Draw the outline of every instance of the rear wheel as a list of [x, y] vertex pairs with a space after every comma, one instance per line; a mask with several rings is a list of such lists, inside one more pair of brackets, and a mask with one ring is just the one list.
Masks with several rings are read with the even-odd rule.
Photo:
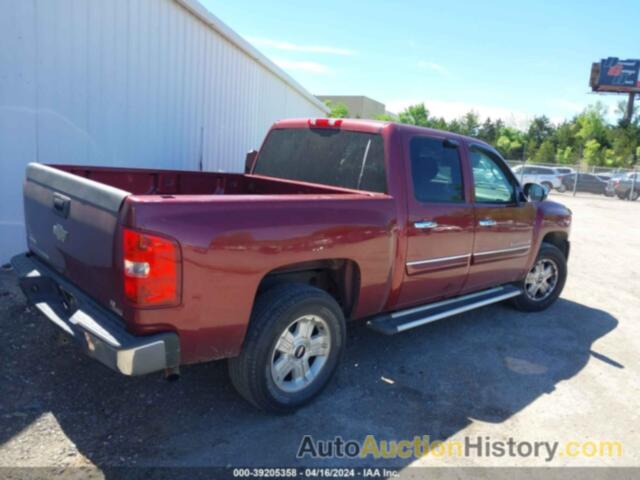
[[521, 284], [523, 294], [514, 299], [513, 303], [518, 309], [526, 311], [539, 311], [547, 308], [556, 301], [564, 286], [567, 274], [567, 265], [565, 256], [557, 247], [551, 244], [543, 243], [533, 266]]
[[640, 192], [638, 191], [633, 191], [633, 194], [630, 189], [627, 195], [627, 199], [632, 201], [636, 201], [640, 196]]
[[546, 188], [549, 193], [551, 191], [553, 187], [552, 183], [548, 182], [542, 182], [542, 186]]
[[260, 409], [277, 412], [291, 411], [312, 400], [327, 384], [335, 371], [344, 348], [345, 340], [345, 323], [341, 309], [334, 299], [322, 290], [302, 284], [287, 284], [274, 287], [260, 295], [256, 303], [242, 351], [238, 357], [229, 360], [229, 371], [232, 382], [242, 396]]

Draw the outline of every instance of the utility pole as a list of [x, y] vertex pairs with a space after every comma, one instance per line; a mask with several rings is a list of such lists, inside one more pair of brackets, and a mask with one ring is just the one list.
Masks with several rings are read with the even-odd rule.
[[624, 120], [625, 125], [628, 125], [631, 121], [633, 115], [635, 98], [636, 93], [629, 93], [628, 96], [627, 108], [625, 113]]

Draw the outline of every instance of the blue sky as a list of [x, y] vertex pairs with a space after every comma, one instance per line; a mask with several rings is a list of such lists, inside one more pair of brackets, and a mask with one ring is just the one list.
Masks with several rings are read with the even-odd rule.
[[640, 51], [638, 32], [640, 16], [637, 0], [587, 1], [568, 0], [544, 1], [491, 0], [409, 1], [274, 1], [244, 1], [200, 0], [212, 13], [245, 38], [314, 94], [363, 94], [383, 102], [390, 111], [397, 111], [410, 104], [424, 101], [431, 112], [451, 119], [472, 108], [483, 116], [501, 117], [513, 124], [524, 124], [532, 115], [545, 114], [556, 121], [573, 116], [589, 104], [601, 100], [613, 110], [622, 96], [589, 94], [588, 80], [591, 63], [605, 57], [638, 58]]

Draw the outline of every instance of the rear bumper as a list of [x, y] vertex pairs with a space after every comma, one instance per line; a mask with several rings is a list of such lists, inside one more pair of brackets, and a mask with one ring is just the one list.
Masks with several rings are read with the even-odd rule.
[[179, 340], [177, 334], [170, 332], [144, 336], [136, 336], [126, 331], [121, 319], [113, 313], [98, 304], [56, 272], [30, 254], [22, 254], [12, 258], [11, 262], [19, 278], [20, 286], [27, 299], [31, 303], [52, 322], [76, 341], [86, 354], [114, 370], [126, 375], [141, 375], [178, 366], [180, 361]]

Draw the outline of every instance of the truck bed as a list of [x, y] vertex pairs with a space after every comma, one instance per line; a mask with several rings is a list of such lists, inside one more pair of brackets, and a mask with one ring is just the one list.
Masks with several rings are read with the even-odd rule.
[[325, 194], [352, 192], [354, 191], [325, 185], [312, 184], [256, 175], [210, 172], [99, 167], [70, 165], [49, 165], [50, 167], [76, 175], [96, 182], [123, 190], [137, 196], [144, 195], [258, 195], [281, 194]]
[[[128, 330], [140, 335], [171, 331], [179, 333], [183, 349], [182, 361], [187, 363], [237, 354], [243, 337], [256, 291], [267, 274], [292, 265], [328, 262], [337, 269], [345, 265], [339, 259], [351, 259], [363, 269], [353, 273], [367, 279], [364, 287], [371, 295], [359, 302], [355, 318], [379, 311], [385, 301], [395, 250], [396, 207], [392, 197], [388, 195], [253, 175], [72, 166], [52, 166], [29, 164], [24, 191], [26, 228], [29, 251], [121, 319]], [[179, 249], [181, 298], [176, 305], [151, 308], [134, 307], [124, 298], [123, 261], [123, 233], [125, 229], [160, 235], [177, 243]]]

